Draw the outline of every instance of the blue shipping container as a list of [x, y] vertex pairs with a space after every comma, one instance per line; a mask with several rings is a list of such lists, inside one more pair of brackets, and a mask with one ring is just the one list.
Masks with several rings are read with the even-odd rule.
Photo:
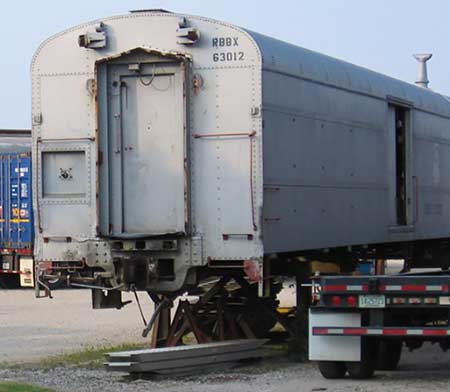
[[24, 249], [33, 249], [34, 229], [32, 203], [32, 192], [31, 153], [16, 153], [14, 154], [0, 154], [0, 248], [5, 249], [17, 250]]
[[357, 270], [357, 271], [363, 275], [373, 275], [375, 272], [375, 263], [372, 261], [364, 261], [366, 262], [362, 262], [358, 263]]

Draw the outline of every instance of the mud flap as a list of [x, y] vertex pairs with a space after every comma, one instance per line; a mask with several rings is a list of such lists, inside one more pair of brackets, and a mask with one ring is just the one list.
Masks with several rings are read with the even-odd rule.
[[19, 265], [21, 274], [20, 275], [20, 286], [23, 287], [34, 287], [34, 262], [33, 258], [29, 257], [22, 257], [21, 256]]
[[361, 315], [358, 313], [344, 313], [333, 311], [321, 311], [310, 308], [309, 317], [309, 359], [313, 361], [336, 361], [357, 362], [361, 360], [361, 337], [343, 336], [313, 336], [312, 330], [316, 327], [361, 327]]

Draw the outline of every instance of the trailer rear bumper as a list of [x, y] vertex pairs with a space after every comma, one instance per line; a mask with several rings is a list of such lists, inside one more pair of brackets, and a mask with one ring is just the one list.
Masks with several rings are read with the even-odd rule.
[[430, 327], [358, 327], [358, 328], [347, 326], [324, 326], [320, 327], [312, 327], [312, 336], [316, 337], [323, 336], [330, 336], [339, 337], [344, 336], [359, 337], [363, 336], [394, 337], [434, 337], [432, 338], [441, 337], [450, 337], [450, 328]]
[[309, 315], [309, 359], [315, 361], [359, 362], [362, 356], [361, 343], [363, 338], [384, 339], [393, 339], [411, 341], [411, 338], [423, 341], [438, 341], [450, 338], [450, 328], [446, 326], [439, 327], [423, 326], [418, 327], [412, 326], [361, 326], [361, 312], [348, 312], [336, 310], [318, 309], [311, 308]]

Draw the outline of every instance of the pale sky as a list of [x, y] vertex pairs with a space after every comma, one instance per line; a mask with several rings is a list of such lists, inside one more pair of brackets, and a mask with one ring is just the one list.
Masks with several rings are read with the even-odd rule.
[[0, 128], [26, 128], [30, 126], [30, 86], [29, 65], [33, 54], [41, 41], [62, 30], [90, 20], [125, 13], [132, 9], [164, 8], [171, 11], [210, 17], [228, 22], [369, 68], [409, 82], [415, 82], [417, 66], [412, 53], [431, 52], [435, 55], [429, 64], [430, 88], [450, 96], [450, 24], [448, 20], [450, 13], [450, 0], [281, 0], [277, 1], [259, 0], [164, 0], [90, 0], [62, 1], [50, 0], [28, 1], [18, 0], [3, 2], [1, 8], [3, 17], [0, 26], [2, 54], [0, 64], [0, 83], [2, 87], [0, 97]]

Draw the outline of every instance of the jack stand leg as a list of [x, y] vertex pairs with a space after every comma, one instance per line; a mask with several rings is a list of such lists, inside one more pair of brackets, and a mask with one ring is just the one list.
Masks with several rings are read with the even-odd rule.
[[296, 336], [290, 342], [290, 351], [297, 360], [302, 361], [308, 359], [308, 313], [311, 302], [311, 286], [301, 286], [304, 284], [310, 284], [310, 262], [297, 262], [296, 269], [296, 296], [297, 306], [295, 318], [295, 324]]
[[151, 348], [164, 347], [168, 337], [170, 328], [170, 323], [171, 309], [168, 307], [163, 307], [158, 315], [153, 328], [152, 333], [151, 344]]

